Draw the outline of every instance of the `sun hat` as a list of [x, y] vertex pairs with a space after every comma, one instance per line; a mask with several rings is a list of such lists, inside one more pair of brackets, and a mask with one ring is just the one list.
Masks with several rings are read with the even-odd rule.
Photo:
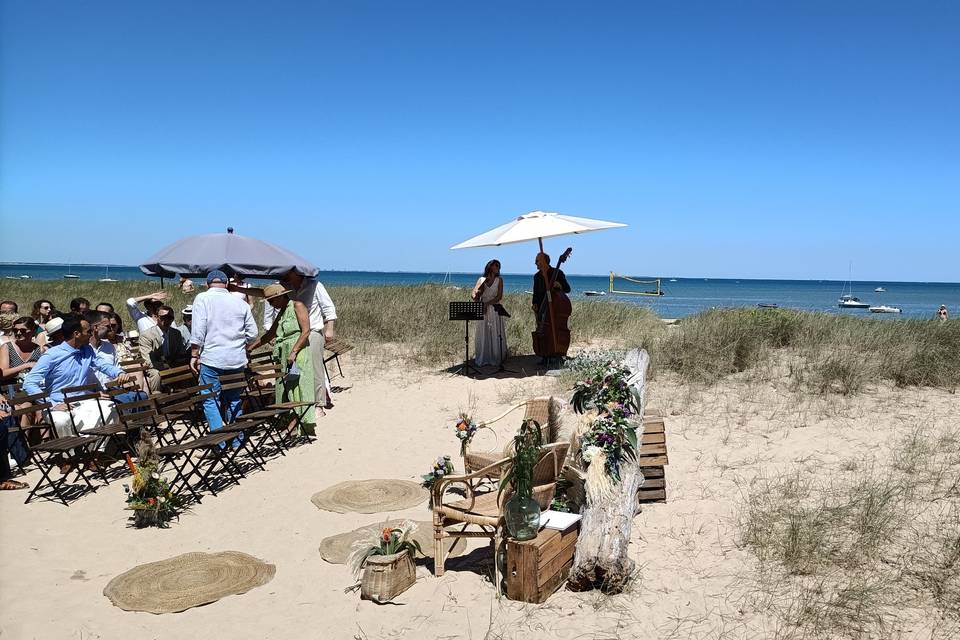
[[282, 295], [289, 294], [291, 291], [287, 289], [280, 284], [270, 284], [264, 288], [264, 298], [269, 299], [277, 297]]
[[181, 312], [182, 315], [192, 315], [192, 305], [188, 305], [182, 309]]
[[4, 330], [4, 331], [12, 329], [15, 322], [19, 317], [17, 314], [2, 314], [0, 317], [0, 330]]
[[61, 329], [64, 323], [63, 317], [58, 317], [52, 319], [46, 323], [45, 322], [44, 328], [47, 334], [51, 335], [55, 333]]
[[214, 270], [209, 272], [206, 280], [208, 285], [209, 285], [215, 282], [219, 282], [223, 284], [228, 284], [228, 277], [223, 271], [219, 270]]

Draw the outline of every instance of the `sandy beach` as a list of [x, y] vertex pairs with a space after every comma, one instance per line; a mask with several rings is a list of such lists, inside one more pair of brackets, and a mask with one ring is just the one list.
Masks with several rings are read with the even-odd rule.
[[[776, 638], [779, 621], [757, 593], [755, 556], [739, 543], [737, 520], [745, 491], [761, 479], [800, 465], [822, 472], [842, 468], [846, 460], [887, 456], [894, 441], [920, 426], [934, 430], [949, 427], [960, 409], [959, 396], [938, 390], [885, 388], [850, 398], [801, 396], [774, 382], [760, 385], [731, 379], [710, 388], [683, 386], [666, 373], [650, 383], [649, 405], [665, 416], [669, 454], [667, 503], [647, 505], [635, 521], [630, 556], [637, 561], [638, 575], [627, 592], [618, 596], [560, 591], [539, 607], [496, 598], [489, 578], [490, 558], [486, 548], [449, 562], [447, 574], [437, 579], [425, 565], [418, 568], [418, 582], [391, 605], [375, 605], [346, 590], [355, 582], [345, 566], [326, 563], [317, 551], [320, 539], [389, 517], [430, 518], [426, 503], [401, 512], [378, 515], [338, 514], [318, 510], [309, 500], [312, 493], [343, 480], [373, 478], [418, 479], [436, 455], [458, 453], [450, 424], [460, 410], [470, 410], [478, 417], [496, 415], [524, 397], [566, 393], [552, 377], [474, 380], [423, 370], [385, 375], [373, 362], [348, 357], [344, 363], [348, 375], [334, 409], [320, 421], [317, 442], [296, 448], [216, 497], [207, 497], [166, 530], [127, 528], [122, 483], [117, 480], [67, 507], [44, 501], [23, 505], [20, 491], [0, 494], [3, 543], [0, 554], [6, 577], [0, 589], [0, 636], [7, 638], [169, 638], [178, 636], [220, 638], [596, 638]], [[264, 587], [177, 614], [130, 613], [114, 607], [101, 591], [112, 577], [134, 566], [187, 552], [239, 550], [276, 565], [276, 577]], [[897, 628], [910, 638], [945, 637], [943, 624], [921, 606], [899, 611]], [[501, 444], [517, 425], [504, 420], [495, 427]], [[493, 445], [493, 434], [481, 432], [476, 446]]]

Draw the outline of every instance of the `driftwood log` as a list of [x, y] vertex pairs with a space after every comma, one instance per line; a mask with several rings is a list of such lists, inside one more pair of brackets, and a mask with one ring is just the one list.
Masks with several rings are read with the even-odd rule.
[[[633, 573], [636, 564], [628, 556], [628, 545], [630, 540], [633, 519], [638, 510], [637, 493], [644, 480], [639, 464], [635, 461], [621, 464], [621, 482], [615, 485], [613, 492], [596, 502], [587, 486], [579, 537], [572, 566], [568, 580], [568, 588], [577, 591], [596, 589], [613, 594], [622, 592]], [[632, 370], [631, 384], [640, 391], [641, 405], [639, 415], [635, 418], [641, 422], [645, 403], [645, 388], [649, 356], [645, 350], [636, 350], [629, 353], [624, 363]]]

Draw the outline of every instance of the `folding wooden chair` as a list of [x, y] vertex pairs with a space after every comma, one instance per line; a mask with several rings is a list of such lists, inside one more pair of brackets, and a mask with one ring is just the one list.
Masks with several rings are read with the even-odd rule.
[[[129, 453], [135, 455], [135, 444], [142, 429], [147, 429], [158, 437], [158, 442], [162, 443], [160, 432], [161, 428], [157, 418], [158, 414], [153, 399], [147, 399], [115, 403], [116, 420], [110, 423], [87, 429], [82, 430], [81, 435], [96, 436], [105, 440], [103, 450], [109, 454], [111, 442], [115, 445], [115, 450], [121, 454]], [[117, 456], [111, 456], [115, 459], [121, 459]]]
[[101, 387], [99, 383], [93, 383], [85, 385], [64, 388], [62, 391], [66, 407], [74, 434], [81, 435], [81, 429], [92, 427], [82, 425], [78, 425], [75, 415], [75, 411], [80, 403], [91, 400], [95, 401], [100, 420], [100, 425], [105, 424], [107, 421], [101, 401], [103, 400]]
[[[233, 449], [229, 444], [237, 435], [231, 431], [218, 431], [194, 439], [188, 440], [172, 445], [158, 448], [157, 454], [161, 459], [161, 472], [167, 463], [175, 469], [175, 476], [170, 484], [171, 490], [178, 493], [188, 491], [197, 502], [201, 502], [200, 490], [206, 489], [215, 496], [217, 492], [210, 478], [218, 466], [225, 471], [233, 483], [238, 484], [242, 474], [233, 461], [239, 449]], [[193, 477], [197, 477], [197, 488], [192, 483]]]
[[[183, 389], [167, 394], [163, 394], [154, 398], [156, 407], [163, 420], [166, 432], [170, 433], [174, 444], [202, 436], [206, 431], [206, 420], [203, 410], [202, 405], [208, 394], [212, 393], [212, 384], [206, 384]], [[179, 424], [185, 431], [178, 437], [176, 428]]]
[[161, 391], [168, 393], [195, 386], [197, 383], [197, 377], [190, 368], [189, 364], [159, 371]]
[[[30, 459], [40, 471], [41, 477], [26, 498], [25, 505], [35, 497], [58, 500], [65, 505], [69, 505], [66, 494], [66, 483], [71, 471], [75, 471], [77, 480], [82, 480], [91, 491], [96, 491], [96, 487], [91, 483], [85, 471], [88, 470], [94, 454], [90, 449], [98, 441], [93, 436], [72, 436], [56, 437], [28, 447]], [[17, 424], [18, 432], [22, 438], [24, 429], [53, 427], [53, 421], [51, 413], [52, 405], [48, 402], [45, 394], [17, 397], [20, 408], [14, 409], [10, 415], [16, 418], [35, 412], [46, 414], [39, 424], [27, 427]], [[61, 463], [70, 464], [72, 468], [55, 480], [51, 474]], [[50, 492], [43, 495], [40, 491], [48, 487]], [[28, 442], [25, 437], [22, 442]], [[105, 480], [101, 470], [100, 475]]]
[[354, 349], [354, 346], [342, 339], [337, 338], [325, 344], [325, 350], [333, 354], [327, 357], [323, 361], [325, 372], [329, 381], [331, 377], [327, 368], [327, 363], [333, 360], [336, 362], [340, 377], [344, 377], [339, 357], [344, 354]]

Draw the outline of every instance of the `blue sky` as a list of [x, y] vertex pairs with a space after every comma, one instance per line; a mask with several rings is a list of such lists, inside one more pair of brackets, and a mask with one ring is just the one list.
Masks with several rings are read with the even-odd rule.
[[[512, 273], [531, 269], [533, 246], [451, 252], [447, 247], [534, 208], [625, 222], [630, 228], [576, 237], [569, 272], [726, 277], [845, 278], [850, 260], [859, 279], [960, 281], [960, 117], [960, 4], [952, 2], [361, 2], [129, 2], [5, 0], [0, 4], [0, 225], [3, 260], [135, 263], [181, 236], [227, 228], [280, 243], [329, 269], [472, 271], [496, 255]], [[548, 242], [558, 254], [567, 240]]]

